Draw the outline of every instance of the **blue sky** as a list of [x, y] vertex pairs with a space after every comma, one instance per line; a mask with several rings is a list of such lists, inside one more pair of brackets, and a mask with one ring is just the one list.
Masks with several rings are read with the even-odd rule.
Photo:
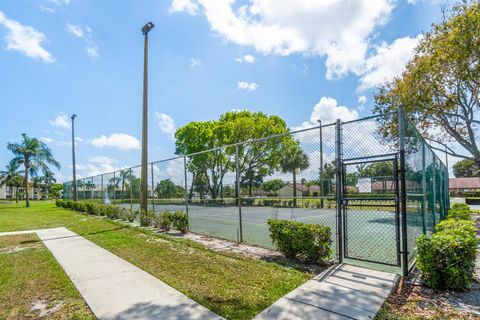
[[[293, 128], [309, 126], [317, 117], [329, 123], [337, 118], [347, 120], [369, 115], [376, 86], [401, 72], [422, 32], [440, 18], [441, 9], [438, 1], [358, 0], [354, 1], [282, 0], [170, 0], [114, 1], [82, 0], [2, 0], [0, 4], [0, 105], [2, 124], [0, 128], [0, 145], [19, 140], [21, 132], [40, 138], [50, 146], [63, 168], [57, 174], [60, 180], [68, 180], [71, 175], [71, 159], [69, 117], [76, 112], [77, 158], [79, 176], [87, 176], [138, 164], [140, 160], [143, 38], [140, 29], [145, 22], [153, 21], [156, 26], [150, 35], [149, 160], [153, 161], [172, 156], [174, 149], [173, 131], [191, 121], [216, 119], [221, 113], [234, 109], [246, 109], [279, 115]], [[4, 147], [0, 153], [0, 167], [6, 165], [12, 156]]]

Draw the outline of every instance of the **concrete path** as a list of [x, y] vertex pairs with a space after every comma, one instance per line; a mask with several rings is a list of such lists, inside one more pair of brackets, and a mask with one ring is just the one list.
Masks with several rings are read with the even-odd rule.
[[346, 265], [338, 265], [309, 281], [278, 300], [271, 306], [255, 317], [256, 320], [267, 320], [326, 319], [373, 319], [395, 286], [399, 278], [397, 275], [378, 271]]
[[98, 319], [118, 320], [129, 319], [170, 319], [174, 320], [187, 319], [222, 319], [221, 317], [146, 272], [82, 237], [65, 228], [61, 227], [48, 229], [0, 233], [0, 236], [17, 234], [36, 233], [63, 268]]

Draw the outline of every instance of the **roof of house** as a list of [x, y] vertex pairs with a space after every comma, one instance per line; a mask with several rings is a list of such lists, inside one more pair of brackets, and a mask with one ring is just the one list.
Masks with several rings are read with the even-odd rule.
[[[296, 186], [297, 191], [304, 192], [310, 191], [311, 192], [316, 192], [320, 190], [320, 187], [317, 185], [313, 185], [309, 187], [308, 186], [304, 184], [298, 183]], [[293, 185], [292, 184], [288, 184], [286, 185], [279, 190], [281, 190], [287, 187], [293, 189]]]
[[467, 178], [450, 178], [449, 181], [449, 189], [474, 189], [479, 188], [480, 190], [480, 177], [471, 177]]

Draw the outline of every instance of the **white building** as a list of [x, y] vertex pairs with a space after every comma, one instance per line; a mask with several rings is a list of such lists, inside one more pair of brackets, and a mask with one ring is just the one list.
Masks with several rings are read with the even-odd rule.
[[[0, 186], [0, 199], [10, 199], [10, 187], [3, 185], [4, 186]], [[40, 199], [42, 195], [42, 191], [41, 193], [39, 189], [34, 189], [31, 185], [30, 187], [30, 191], [29, 193], [30, 199]], [[12, 188], [12, 200], [15, 200], [16, 196], [16, 188]], [[23, 187], [19, 187], [19, 194], [23, 194]]]

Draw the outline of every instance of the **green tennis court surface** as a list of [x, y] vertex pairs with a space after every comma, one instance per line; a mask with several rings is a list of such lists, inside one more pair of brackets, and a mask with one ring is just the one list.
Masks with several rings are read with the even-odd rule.
[[[348, 209], [345, 218], [345, 254], [347, 258], [371, 261], [392, 265], [397, 264], [397, 249], [398, 233], [394, 211], [370, 209]], [[332, 231], [332, 248], [336, 247], [336, 208], [292, 208], [257, 206], [246, 206], [241, 208], [243, 241], [247, 243], [269, 248], [275, 248], [270, 240], [267, 219], [279, 219], [292, 220], [329, 226]], [[188, 205], [190, 231], [201, 234], [227, 239], [236, 242], [240, 240], [240, 217], [239, 208], [235, 206], [220, 206]], [[409, 233], [417, 235], [422, 233], [421, 216], [411, 213], [408, 220]], [[186, 205], [164, 204], [158, 205], [154, 208], [156, 212], [167, 211], [186, 211]], [[132, 204], [133, 209], [139, 209], [139, 204]], [[149, 209], [153, 211], [153, 205], [149, 204]]]

